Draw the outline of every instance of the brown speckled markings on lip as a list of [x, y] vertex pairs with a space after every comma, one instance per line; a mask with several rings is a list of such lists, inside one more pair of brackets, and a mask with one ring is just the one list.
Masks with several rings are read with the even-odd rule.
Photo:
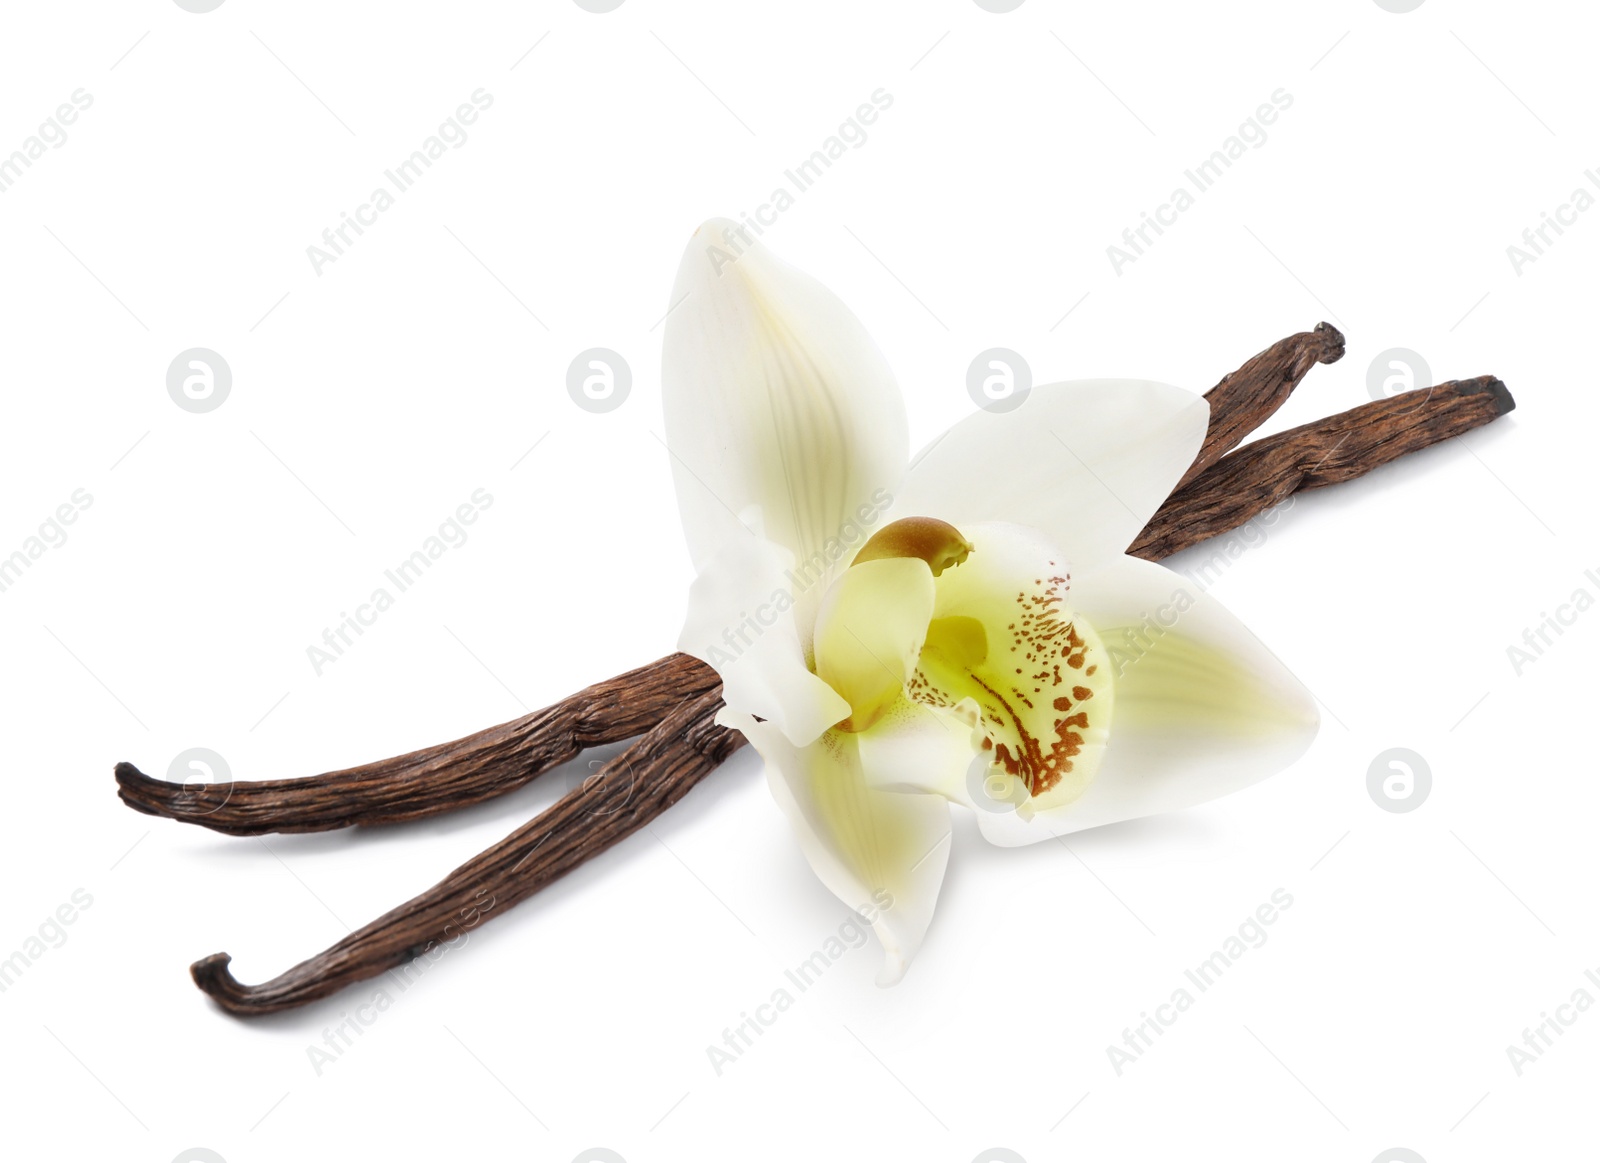
[[[978, 703], [987, 734], [982, 746], [1007, 773], [1023, 781], [1032, 798], [1051, 791], [1073, 772], [1092, 720], [1086, 704], [1095, 694], [1087, 682], [1098, 668], [1089, 658], [1090, 646], [1070, 616], [1064, 614], [1070, 578], [1061, 572], [1034, 579], [1031, 587], [1018, 591], [1013, 599], [1020, 613], [1006, 628], [1011, 638], [1003, 651], [993, 642], [984, 658], [966, 671], [974, 689], [969, 692]], [[956, 698], [933, 683], [919, 666], [909, 683], [912, 697], [935, 706], [950, 707]], [[1052, 714], [1049, 731], [1038, 731], [1042, 700], [1048, 699]], [[1048, 563], [1052, 570], [1060, 569], [1054, 561]]]
[[[1018, 621], [1007, 628], [1013, 631], [1012, 653], [1023, 653], [1023, 661], [1042, 667], [1030, 677], [1037, 683], [1059, 684], [1062, 661], [1072, 670], [1082, 670], [1086, 664], [1087, 645], [1071, 620], [1060, 616], [1069, 586], [1069, 577], [1057, 575], [1034, 579], [1035, 592], [1019, 591], [1015, 599], [1022, 612]], [[996, 757], [1009, 773], [1022, 779], [1033, 797], [1055, 788], [1073, 769], [1073, 761], [1083, 748], [1083, 733], [1089, 726], [1087, 711], [1071, 712], [1073, 701], [1064, 697], [1053, 698], [1052, 708], [1061, 714], [1052, 721], [1056, 736], [1047, 753], [1003, 695], [986, 686], [1005, 710], [1018, 737], [1019, 754], [1003, 743], [997, 746]], [[1032, 711], [1036, 705], [1020, 685], [1012, 684], [1011, 693]], [[1043, 694], [1042, 685], [1033, 685], [1033, 694]], [[1016, 675], [1024, 673], [1021, 667], [1014, 668]]]

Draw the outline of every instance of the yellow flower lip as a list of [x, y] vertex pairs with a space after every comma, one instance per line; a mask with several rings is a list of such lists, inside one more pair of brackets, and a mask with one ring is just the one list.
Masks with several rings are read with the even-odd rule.
[[851, 566], [887, 558], [916, 558], [924, 561], [936, 578], [945, 569], [960, 565], [973, 550], [973, 546], [953, 525], [938, 519], [926, 517], [905, 517], [889, 523], [870, 537], [852, 561]]

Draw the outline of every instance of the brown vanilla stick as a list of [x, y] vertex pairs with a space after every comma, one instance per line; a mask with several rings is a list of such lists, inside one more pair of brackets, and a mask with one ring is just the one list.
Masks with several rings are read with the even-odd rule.
[[1473, 430], [1515, 409], [1515, 401], [1503, 382], [1490, 375], [1403, 393], [1252, 442], [1225, 457], [1180, 488], [1164, 504], [1128, 552], [1155, 561], [1205, 539], [1235, 529], [1296, 493], [1353, 479], [1402, 456]]
[[718, 687], [717, 675], [706, 665], [682, 653], [585, 688], [553, 705], [471, 735], [397, 757], [307, 778], [202, 785], [182, 784], [151, 778], [129, 763], [117, 764], [116, 775], [121, 800], [138, 811], [200, 825], [232, 835], [320, 831], [356, 825], [388, 824], [435, 815], [509, 792], [593, 746], [625, 740], [651, 729], [680, 704]]
[[1313, 366], [1337, 362], [1345, 352], [1345, 339], [1340, 331], [1324, 321], [1313, 330], [1285, 338], [1253, 357], [1204, 395], [1211, 407], [1210, 425], [1199, 455], [1179, 483], [1180, 488], [1223, 457], [1279, 409]]
[[[746, 743], [742, 734], [717, 726], [712, 719], [720, 705], [720, 686], [685, 702], [583, 786], [430, 889], [274, 979], [256, 986], [241, 985], [228, 970], [229, 955], [216, 953], [190, 967], [197, 985], [231, 1013], [247, 1016], [296, 1007], [403, 964], [441, 944], [448, 944], [484, 919], [510, 907], [649, 823]], [[1350, 479], [1401, 455], [1465, 432], [1512, 410], [1514, 402], [1500, 380], [1484, 377], [1405, 394], [1252, 443], [1223, 459], [1164, 504], [1130, 551], [1153, 561], [1235, 528], [1295, 491]], [[1243, 503], [1228, 503], [1229, 496], [1243, 496]]]
[[352, 933], [323, 952], [260, 985], [241, 985], [229, 971], [230, 955], [220, 952], [190, 966], [195, 983], [229, 1012], [246, 1017], [296, 1007], [402, 965], [423, 954], [457, 941], [485, 920], [496, 916], [657, 818], [745, 742], [743, 736], [712, 722], [721, 704], [719, 687], [684, 701], [639, 740], [538, 817], [450, 873], [434, 887]]

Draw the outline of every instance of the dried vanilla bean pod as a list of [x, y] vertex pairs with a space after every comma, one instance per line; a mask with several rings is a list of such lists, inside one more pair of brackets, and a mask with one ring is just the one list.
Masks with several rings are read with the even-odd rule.
[[468, 736], [397, 757], [307, 778], [206, 785], [179, 784], [151, 778], [127, 762], [116, 765], [120, 799], [138, 811], [197, 824], [232, 835], [320, 831], [356, 825], [386, 824], [427, 817], [507, 793], [592, 746], [628, 739], [647, 731], [685, 701], [717, 688], [719, 681], [713, 670], [687, 655], [676, 654], [589, 687], [553, 705]]
[[1199, 455], [1179, 483], [1180, 488], [1223, 457], [1279, 409], [1313, 366], [1337, 362], [1345, 353], [1345, 339], [1341, 331], [1322, 321], [1314, 330], [1287, 337], [1253, 357], [1204, 395], [1211, 407], [1210, 423]]
[[1297, 492], [1350, 480], [1407, 454], [1468, 432], [1514, 410], [1515, 401], [1503, 382], [1491, 375], [1406, 392], [1258, 440], [1228, 455], [1173, 493], [1128, 552], [1156, 561], [1204, 539], [1238, 527]]
[[265, 1014], [302, 1005], [406, 963], [434, 947], [455, 940], [484, 920], [496, 916], [661, 815], [745, 742], [743, 736], [712, 722], [721, 705], [720, 686], [683, 702], [661, 722], [582, 785], [492, 847], [454, 870], [434, 887], [352, 933], [328, 949], [265, 983], [247, 987], [231, 976], [229, 954], [217, 953], [190, 966], [196, 985], [231, 1013], [243, 1016]]

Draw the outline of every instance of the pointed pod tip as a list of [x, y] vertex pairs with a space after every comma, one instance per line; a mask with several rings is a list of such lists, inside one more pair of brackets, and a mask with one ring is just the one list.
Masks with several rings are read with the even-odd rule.
[[1346, 340], [1342, 332], [1330, 323], [1322, 321], [1314, 329], [1314, 334], [1322, 336], [1324, 348], [1318, 362], [1329, 364], [1336, 362], [1344, 356]]
[[1505, 415], [1516, 409], [1516, 401], [1505, 383], [1496, 376], [1482, 376], [1471, 380], [1459, 381], [1457, 388], [1458, 394], [1465, 395], [1484, 393], [1490, 395], [1494, 402], [1497, 416]]
[[132, 782], [145, 781], [149, 779], [145, 774], [132, 763], [125, 761], [121, 761], [114, 766], [114, 776], [119, 784], [124, 784]]
[[192, 980], [200, 990], [215, 998], [231, 998], [239, 992], [241, 987], [229, 969], [232, 956], [222, 951], [203, 958], [191, 964], [190, 969]]

